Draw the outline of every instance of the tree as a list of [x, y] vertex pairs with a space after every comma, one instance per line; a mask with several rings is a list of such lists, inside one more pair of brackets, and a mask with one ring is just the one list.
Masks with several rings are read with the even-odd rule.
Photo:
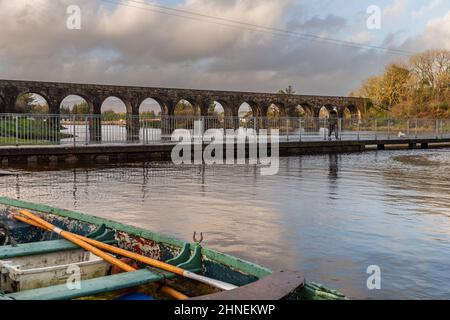
[[[145, 111], [140, 113], [141, 116], [147, 118], [156, 118], [156, 114], [154, 110], [149, 110], [151, 111]], [[160, 114], [159, 112], [158, 116]]]
[[280, 110], [276, 105], [272, 104], [269, 108], [267, 112], [267, 117], [272, 119], [277, 118], [279, 118], [281, 115]]
[[86, 115], [90, 113], [90, 109], [88, 103], [85, 101], [82, 102], [74, 105], [72, 109], [72, 113], [76, 115]]
[[70, 115], [72, 112], [70, 108], [71, 107], [65, 106], [61, 106], [60, 110], [60, 114], [65, 115]]
[[450, 110], [448, 106], [450, 103], [450, 51], [446, 50], [431, 50], [414, 56], [404, 63], [397, 63], [388, 65], [382, 75], [372, 77], [366, 80], [358, 90], [352, 92], [352, 96], [359, 96], [369, 98], [376, 110], [387, 110], [396, 116], [418, 116], [435, 117], [450, 116]]
[[382, 87], [381, 87], [383, 98], [383, 103], [386, 108], [390, 109], [394, 106], [406, 100], [409, 91], [407, 85], [409, 81], [410, 77], [410, 72], [407, 66], [396, 64], [391, 64], [386, 68], [385, 73], [382, 79]]
[[410, 59], [411, 71], [415, 76], [418, 85], [421, 86], [430, 88], [431, 92], [435, 93], [439, 93], [442, 88], [442, 82], [450, 76], [450, 51], [444, 50], [431, 50], [415, 56]]
[[188, 102], [184, 100], [180, 100], [182, 101], [178, 102], [175, 108], [175, 111], [176, 115], [181, 116], [193, 116], [197, 115], [197, 111], [195, 107], [193, 106]]
[[280, 94], [287, 95], [293, 95], [297, 92], [294, 91], [292, 86], [290, 85], [285, 89], [280, 90], [276, 93]]
[[19, 96], [16, 102], [16, 111], [19, 113], [30, 113], [33, 108], [33, 107], [36, 102], [36, 100], [33, 94], [30, 94], [26, 93], [28, 94], [23, 94]]

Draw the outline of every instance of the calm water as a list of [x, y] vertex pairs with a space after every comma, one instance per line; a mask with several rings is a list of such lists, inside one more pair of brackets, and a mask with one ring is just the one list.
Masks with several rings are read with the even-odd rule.
[[[303, 271], [308, 279], [339, 289], [352, 298], [450, 298], [450, 151], [443, 150], [431, 151], [392, 151], [357, 154], [295, 157], [282, 159], [280, 173], [270, 177], [260, 176], [259, 169], [253, 166], [219, 167], [174, 167], [170, 164], [141, 164], [118, 167], [69, 169], [57, 171], [20, 171], [16, 176], [0, 177], [1, 195], [77, 210], [170, 234], [189, 241], [194, 231], [205, 232], [205, 245], [277, 269], [294, 269]], [[382, 272], [382, 291], [369, 291], [366, 287], [366, 270], [369, 265], [379, 265]]]

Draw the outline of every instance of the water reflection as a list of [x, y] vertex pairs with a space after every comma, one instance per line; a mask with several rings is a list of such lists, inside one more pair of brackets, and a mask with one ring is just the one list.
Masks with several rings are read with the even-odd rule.
[[337, 183], [339, 171], [339, 155], [335, 154], [330, 154], [329, 157], [329, 176], [328, 174], [329, 179], [330, 195], [334, 195], [336, 193]]
[[[256, 166], [194, 166], [178, 167], [165, 163], [39, 171], [21, 171], [18, 175], [2, 177], [0, 183], [1, 195], [77, 210], [177, 236], [190, 241], [194, 231], [204, 232], [207, 246], [263, 264], [275, 269], [298, 269], [305, 273], [306, 277], [339, 289], [351, 297], [364, 298], [448, 298], [450, 294], [450, 259], [447, 253], [450, 248], [450, 211], [448, 207], [450, 200], [450, 153], [443, 151], [433, 152], [417, 150], [373, 153], [295, 157], [281, 159], [279, 175], [263, 177]], [[366, 287], [366, 267], [373, 264], [381, 266], [383, 291], [368, 291]]]

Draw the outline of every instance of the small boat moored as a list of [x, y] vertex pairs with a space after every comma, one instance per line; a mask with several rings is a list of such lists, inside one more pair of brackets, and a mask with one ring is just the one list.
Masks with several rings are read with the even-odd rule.
[[198, 243], [187, 243], [174, 238], [113, 221], [72, 211], [0, 197], [0, 273], [0, 300], [65, 300], [78, 299], [101, 300], [160, 300], [171, 299], [216, 300], [275, 300], [286, 299], [337, 300], [346, 299], [343, 294], [316, 284], [307, 282], [300, 273], [289, 271], [275, 272], [250, 262], [203, 247]]

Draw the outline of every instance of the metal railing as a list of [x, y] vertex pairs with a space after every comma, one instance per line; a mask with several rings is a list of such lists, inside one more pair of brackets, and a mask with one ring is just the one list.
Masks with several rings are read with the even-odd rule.
[[336, 140], [345, 141], [366, 140], [421, 139], [439, 139], [450, 138], [450, 119], [375, 119], [371, 118], [351, 119], [304, 118], [284, 117], [275, 118], [263, 117], [230, 117], [210, 116], [206, 117], [192, 116], [159, 116], [155, 117], [143, 116], [97, 115], [49, 115], [27, 114], [0, 114], [0, 145], [7, 146], [50, 145], [70, 145], [76, 146], [103, 144], [151, 144], [172, 143], [176, 142], [171, 135], [177, 130], [182, 130], [189, 133], [193, 140], [202, 138], [205, 132], [210, 129], [220, 130], [226, 136], [244, 134], [271, 134], [272, 130], [278, 130], [280, 142], [287, 142]]

